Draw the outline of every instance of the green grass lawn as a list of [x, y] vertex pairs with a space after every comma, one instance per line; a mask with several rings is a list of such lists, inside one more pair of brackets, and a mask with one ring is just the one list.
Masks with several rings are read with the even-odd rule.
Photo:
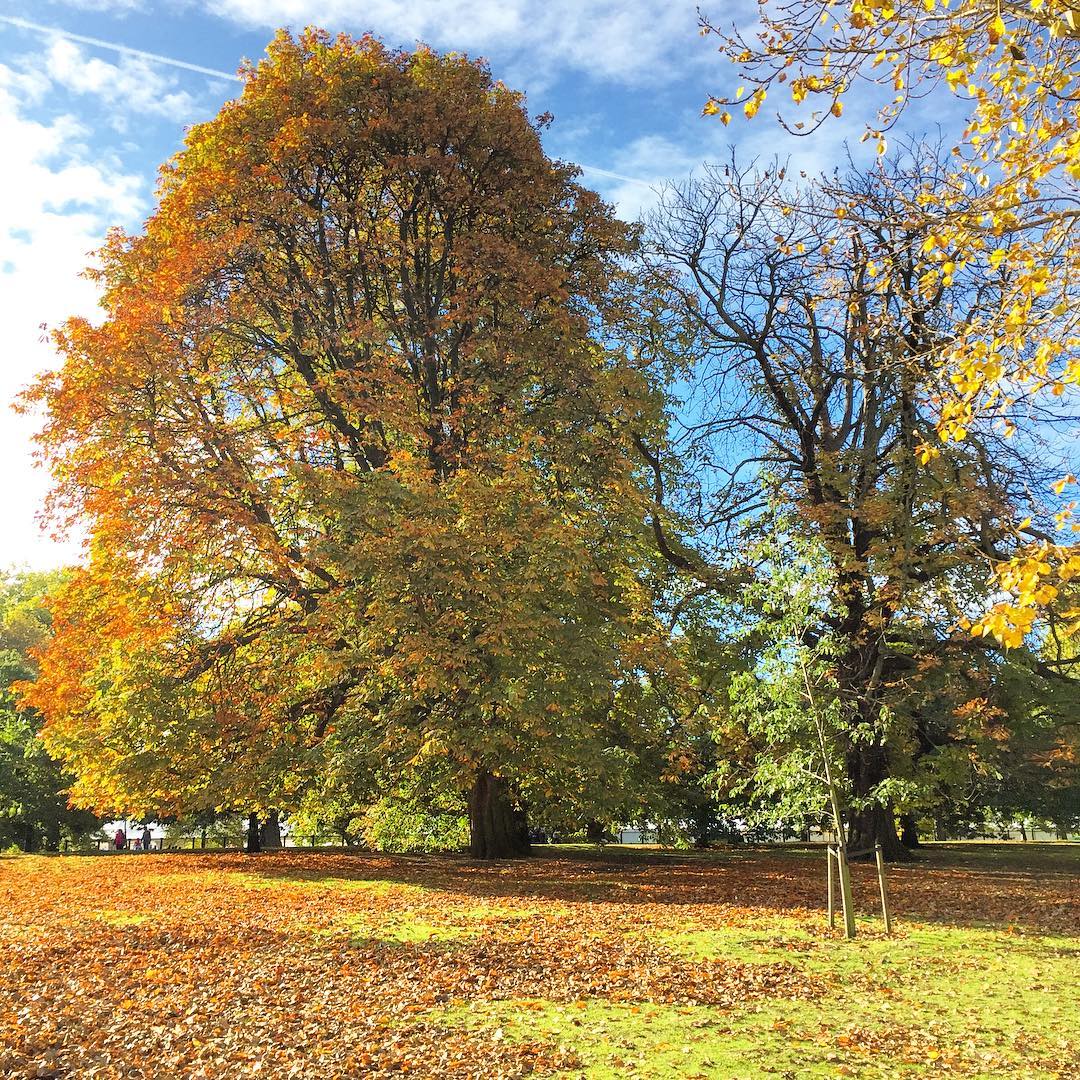
[[1053, 1077], [1080, 1075], [1080, 944], [1074, 936], [1020, 934], [991, 929], [906, 924], [888, 939], [871, 920], [860, 920], [860, 937], [852, 942], [810, 933], [799, 919], [772, 917], [762, 926], [665, 933], [663, 940], [681, 955], [746, 965], [750, 972], [791, 967], [815, 982], [821, 993], [807, 1001], [773, 997], [730, 1009], [650, 1003], [616, 1004], [593, 999], [559, 1004], [541, 999], [493, 1003], [478, 1011], [471, 1005], [445, 1010], [446, 1022], [499, 1028], [506, 1039], [549, 1037], [564, 1044], [581, 1058], [580, 1074], [589, 1077], [746, 1077], [758, 1072], [781, 1077], [887, 1077], [946, 1073], [989, 1078], [1002, 1076]]

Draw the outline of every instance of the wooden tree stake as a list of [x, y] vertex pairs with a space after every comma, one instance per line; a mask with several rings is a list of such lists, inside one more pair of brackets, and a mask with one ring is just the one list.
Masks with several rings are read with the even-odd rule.
[[891, 919], [888, 902], [888, 894], [884, 860], [880, 841], [875, 846], [875, 857], [877, 868], [883, 917], [886, 935], [891, 935]]
[[833, 860], [834, 856], [832, 845], [827, 845], [827, 903], [828, 921], [830, 929], [835, 929], [834, 890]]

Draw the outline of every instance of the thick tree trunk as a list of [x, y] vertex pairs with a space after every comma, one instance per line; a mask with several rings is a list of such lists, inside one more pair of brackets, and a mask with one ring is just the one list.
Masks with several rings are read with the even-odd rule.
[[282, 840], [280, 827], [279, 812], [275, 810], [270, 810], [260, 827], [260, 842], [262, 850], [277, 850], [282, 848]]
[[49, 852], [59, 852], [61, 840], [61, 828], [59, 819], [52, 819], [49, 823], [46, 829], [45, 846], [45, 850]]
[[261, 840], [258, 814], [253, 813], [249, 815], [245, 848], [246, 853], [256, 853], [261, 851]]
[[25, 853], [33, 853], [37, 847], [37, 832], [36, 828], [32, 822], [24, 821], [18, 823], [16, 830], [19, 837], [20, 848]]
[[594, 820], [589, 820], [586, 824], [586, 838], [588, 842], [598, 844], [604, 843], [608, 838], [606, 827], [601, 822]]
[[513, 858], [527, 855], [531, 852], [525, 811], [516, 804], [505, 780], [484, 769], [476, 777], [469, 799], [470, 853], [474, 858], [487, 859]]
[[885, 861], [896, 862], [912, 861], [912, 854], [901, 842], [897, 833], [892, 808], [874, 805], [859, 812], [850, 812], [848, 836], [848, 846], [851, 851], [860, 853], [851, 858], [868, 860], [874, 857], [873, 851], [875, 844], [880, 843]]
[[[891, 862], [911, 861], [912, 856], [899, 840], [892, 807], [870, 804], [860, 811], [849, 811], [848, 844], [850, 851], [862, 853], [855, 858], [873, 858], [873, 846], [880, 842], [884, 858]], [[848, 769], [855, 796], [861, 802], [872, 797], [878, 786], [888, 775], [887, 755], [883, 747], [862, 745], [856, 748], [848, 756]]]
[[910, 850], [920, 847], [920, 842], [916, 820], [913, 814], [907, 813], [900, 816], [901, 830], [900, 839], [905, 848]]

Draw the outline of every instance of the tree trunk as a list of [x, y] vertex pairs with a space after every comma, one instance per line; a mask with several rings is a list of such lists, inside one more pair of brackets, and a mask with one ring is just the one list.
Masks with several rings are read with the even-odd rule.
[[900, 816], [901, 830], [900, 841], [909, 850], [921, 847], [916, 820], [914, 815], [910, 813], [906, 813]]
[[1056, 838], [1060, 841], [1065, 841], [1069, 839], [1067, 826], [1060, 820], [1053, 821]]
[[603, 823], [595, 820], [589, 820], [586, 824], [586, 838], [588, 842], [596, 844], [603, 844], [608, 838], [607, 831]]
[[483, 769], [475, 779], [469, 799], [470, 853], [474, 858], [487, 859], [513, 858], [528, 855], [530, 848], [525, 811], [516, 804], [505, 780]]
[[896, 830], [892, 808], [875, 805], [858, 812], [849, 812], [848, 846], [851, 851], [860, 853], [851, 855], [852, 859], [868, 860], [874, 858], [874, 845], [880, 843], [885, 861], [896, 862], [912, 861], [912, 854], [901, 842]]
[[20, 848], [25, 853], [32, 853], [36, 850], [37, 844], [37, 832], [33, 823], [28, 821], [22, 821], [16, 826], [16, 830], [19, 837]]
[[[848, 846], [850, 851], [862, 853], [851, 857], [865, 859], [872, 858], [874, 845], [880, 842], [884, 858], [891, 862], [911, 861], [912, 856], [898, 838], [892, 807], [869, 803], [862, 810], [849, 810]], [[848, 769], [856, 800], [861, 802], [872, 798], [878, 786], [888, 775], [887, 756], [883, 746], [863, 745], [855, 748], [848, 756]]]
[[261, 851], [261, 840], [258, 814], [253, 813], [249, 815], [245, 848], [246, 853], [257, 853]]
[[260, 827], [260, 844], [262, 850], [277, 850], [282, 848], [282, 842], [278, 810], [270, 810]]
[[45, 850], [49, 852], [59, 852], [61, 840], [61, 826], [58, 817], [50, 820], [46, 829]]

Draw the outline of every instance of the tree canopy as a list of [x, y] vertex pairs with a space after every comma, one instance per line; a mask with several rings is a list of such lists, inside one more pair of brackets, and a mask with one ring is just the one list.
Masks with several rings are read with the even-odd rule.
[[162, 172], [158, 207], [139, 236], [113, 234], [102, 255], [103, 323], [71, 320], [56, 336], [65, 364], [36, 388], [51, 416], [41, 440], [60, 483], [53, 508], [90, 521], [90, 558], [55, 603], [56, 636], [29, 699], [47, 715], [47, 745], [78, 770], [77, 798], [99, 807], [285, 806], [338, 761], [354, 772], [434, 764], [471, 792], [474, 851], [494, 855], [523, 847], [520, 815], [528, 801], [557, 788], [584, 758], [600, 791], [630, 782], [636, 738], [614, 739], [613, 729], [647, 723], [621, 706], [643, 670], [665, 662], [649, 588], [651, 565], [630, 431], [662, 433], [662, 410], [648, 373], [603, 330], [617, 315], [619, 267], [634, 236], [567, 166], [549, 160], [519, 95], [494, 81], [483, 63], [310, 31], [297, 39], [279, 33], [263, 61], [246, 72], [243, 96], [188, 133], [186, 147]]

